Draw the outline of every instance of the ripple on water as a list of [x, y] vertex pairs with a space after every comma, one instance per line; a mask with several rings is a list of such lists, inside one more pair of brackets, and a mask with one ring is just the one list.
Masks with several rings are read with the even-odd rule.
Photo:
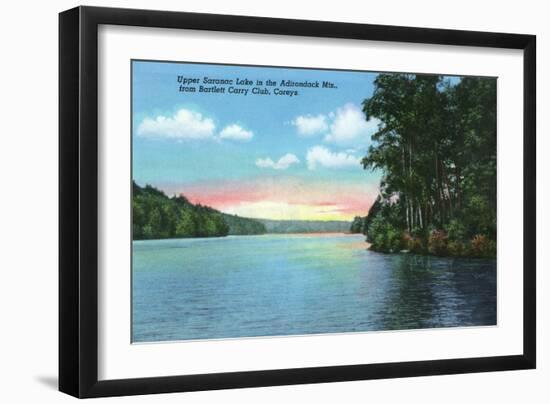
[[222, 238], [141, 241], [133, 243], [133, 264], [132, 279], [133, 341], [138, 342], [330, 333], [466, 326], [496, 325], [496, 262], [489, 260], [441, 258], [399, 254], [382, 254], [369, 251], [362, 235], [325, 234], [293, 235], [238, 236]]

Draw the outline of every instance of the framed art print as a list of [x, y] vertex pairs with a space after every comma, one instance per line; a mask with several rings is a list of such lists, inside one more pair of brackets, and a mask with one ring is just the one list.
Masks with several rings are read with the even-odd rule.
[[91, 397], [535, 368], [535, 36], [170, 12], [79, 7], [60, 14], [60, 390], [78, 397]]

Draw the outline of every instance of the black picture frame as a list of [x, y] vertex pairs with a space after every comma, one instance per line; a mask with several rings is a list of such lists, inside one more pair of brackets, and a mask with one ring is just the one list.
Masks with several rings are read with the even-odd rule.
[[[59, 390], [79, 398], [283, 385], [495, 371], [535, 368], [536, 364], [536, 115], [536, 36], [528, 35], [419, 28], [300, 20], [141, 10], [87, 7], [78, 7], [59, 14]], [[98, 381], [98, 62], [98, 28], [100, 24], [267, 34], [447, 45], [455, 45], [523, 50], [524, 70], [523, 85], [523, 139], [524, 145], [523, 168], [523, 223], [523, 353], [519, 355], [472, 358], [255, 371]]]

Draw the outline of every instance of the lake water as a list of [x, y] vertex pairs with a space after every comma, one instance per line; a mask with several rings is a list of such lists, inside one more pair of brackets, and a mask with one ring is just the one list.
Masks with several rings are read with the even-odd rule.
[[287, 335], [413, 329], [440, 327], [496, 325], [496, 261], [490, 260], [425, 257], [405, 254], [383, 254], [369, 251], [362, 235], [331, 234], [327, 235], [285, 235], [233, 236], [217, 238], [137, 241], [133, 243], [132, 305], [133, 315], [133, 342], [140, 342]]

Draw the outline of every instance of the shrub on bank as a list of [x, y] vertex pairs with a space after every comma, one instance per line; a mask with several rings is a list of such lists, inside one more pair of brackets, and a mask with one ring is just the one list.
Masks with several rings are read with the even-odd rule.
[[468, 255], [476, 257], [496, 257], [496, 242], [489, 239], [486, 235], [482, 234], [476, 234], [470, 242], [469, 250]]
[[402, 240], [402, 244], [407, 251], [411, 253], [420, 254], [426, 254], [426, 243], [424, 238], [418, 235], [412, 235], [408, 232], [404, 232]]
[[393, 226], [381, 217], [376, 216], [370, 225], [369, 230], [369, 236], [372, 241], [371, 248], [376, 251], [385, 252], [399, 252], [402, 248], [402, 231], [399, 229]]
[[446, 232], [442, 230], [433, 230], [430, 234], [428, 241], [428, 252], [434, 255], [441, 256], [448, 255], [448, 250], [447, 246], [448, 242], [448, 236]]
[[402, 232], [390, 226], [389, 225], [387, 232], [387, 246], [386, 244], [387, 249], [391, 252], [399, 252], [402, 248]]
[[457, 219], [452, 219], [449, 223], [445, 228], [448, 236], [448, 240], [451, 242], [462, 242], [467, 239], [465, 226]]
[[450, 223], [447, 228], [449, 232], [444, 230], [436, 229], [429, 232], [421, 229], [414, 229], [411, 233], [403, 231], [377, 218], [373, 222], [371, 228], [371, 250], [388, 253], [396, 253], [400, 251], [405, 250], [410, 253], [419, 254], [428, 254], [438, 256], [467, 257], [492, 258], [496, 257], [496, 243], [484, 234], [477, 234], [469, 241], [463, 241], [464, 233], [459, 223]]
[[448, 254], [451, 256], [460, 257], [466, 255], [467, 249], [466, 250], [466, 245], [461, 241], [449, 241], [447, 245]]

